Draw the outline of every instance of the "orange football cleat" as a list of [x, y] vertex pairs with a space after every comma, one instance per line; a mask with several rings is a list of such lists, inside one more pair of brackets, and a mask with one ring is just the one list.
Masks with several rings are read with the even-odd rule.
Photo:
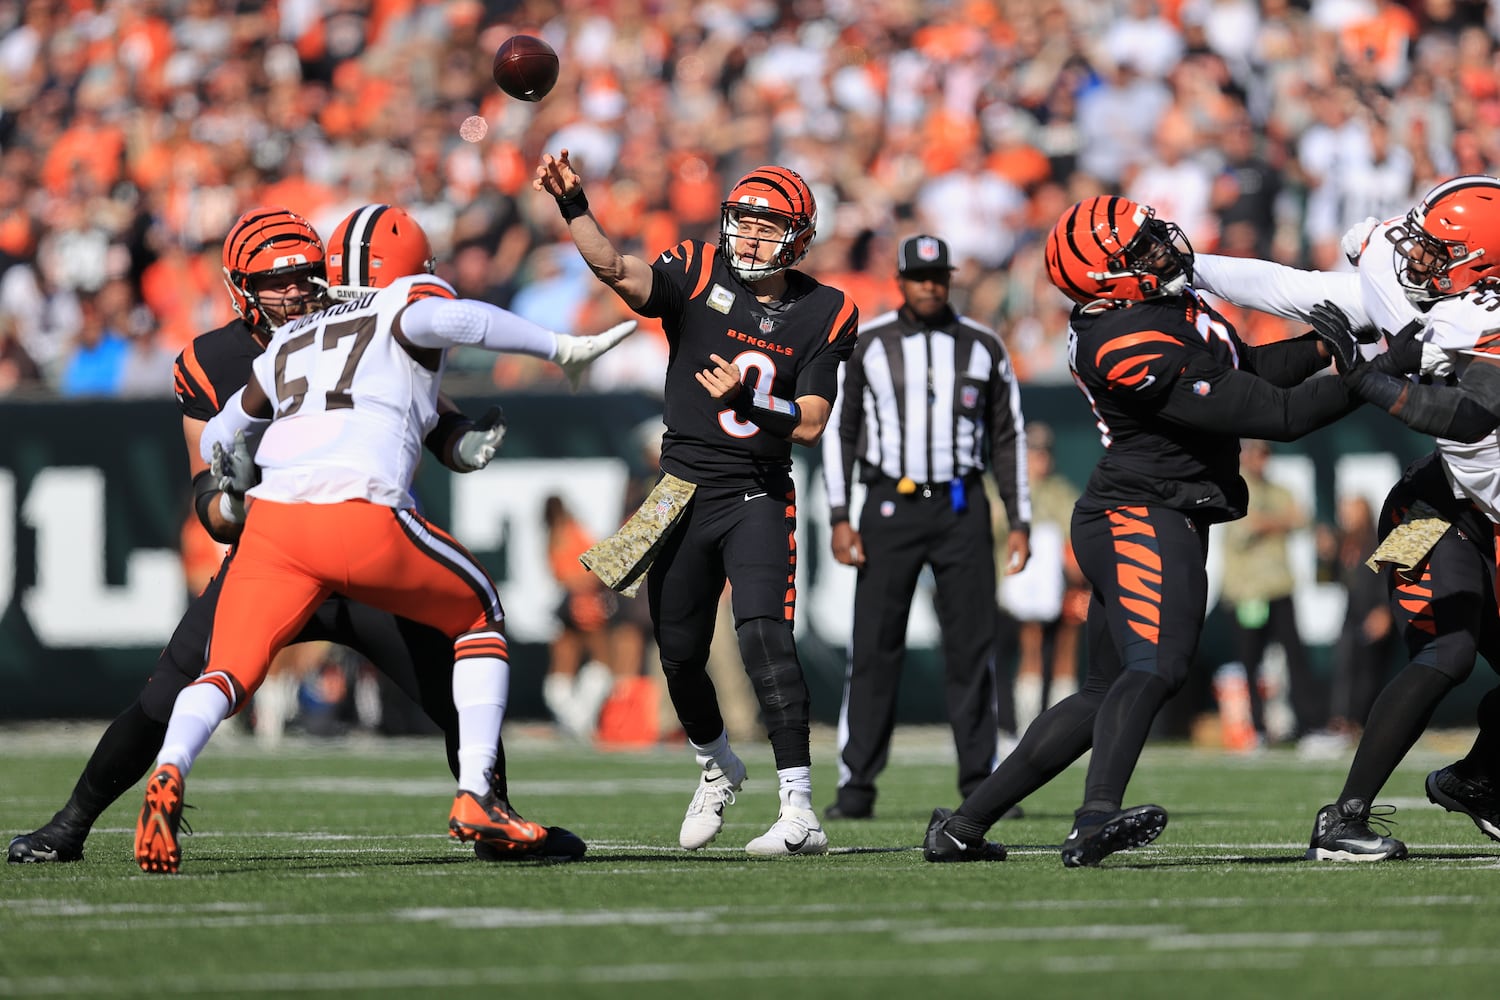
[[178, 836], [183, 811], [184, 782], [178, 768], [171, 764], [163, 764], [154, 771], [147, 782], [144, 803], [137, 823], [135, 837], [135, 858], [141, 869], [146, 872], [175, 873], [179, 871], [181, 854]]
[[546, 828], [526, 820], [509, 809], [508, 804], [490, 792], [482, 797], [461, 789], [456, 795], [450, 815], [449, 828], [451, 837], [466, 842], [477, 840], [505, 850], [530, 851], [542, 847], [548, 835]]

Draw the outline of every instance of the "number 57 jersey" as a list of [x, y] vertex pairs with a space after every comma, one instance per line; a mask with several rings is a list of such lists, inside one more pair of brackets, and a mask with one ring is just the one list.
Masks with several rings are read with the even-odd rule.
[[275, 417], [262, 438], [255, 458], [263, 477], [250, 496], [287, 503], [362, 500], [399, 509], [415, 506], [409, 491], [425, 436], [437, 421], [436, 402], [445, 362], [445, 351], [417, 350], [415, 358], [394, 335], [400, 312], [410, 303], [432, 296], [456, 298], [452, 289], [444, 280], [423, 274], [402, 278], [375, 292], [297, 320], [278, 329], [264, 353], [254, 361], [253, 375], [274, 405]]

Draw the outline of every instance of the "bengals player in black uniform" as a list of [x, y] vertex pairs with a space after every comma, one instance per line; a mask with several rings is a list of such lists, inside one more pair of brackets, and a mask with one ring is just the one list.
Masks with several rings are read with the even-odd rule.
[[1162, 832], [1168, 814], [1157, 804], [1122, 809], [1124, 792], [1156, 714], [1186, 680], [1206, 610], [1208, 526], [1245, 516], [1248, 493], [1238, 470], [1239, 438], [1291, 440], [1331, 422], [1359, 404], [1341, 377], [1307, 378], [1327, 366], [1328, 353], [1315, 334], [1250, 349], [1192, 287], [1193, 251], [1177, 225], [1157, 219], [1150, 208], [1119, 197], [1094, 197], [1068, 208], [1052, 231], [1045, 252], [1050, 278], [1076, 305], [1070, 317], [1069, 357], [1074, 379], [1088, 401], [1105, 449], [1072, 516], [1072, 542], [1080, 567], [1094, 588], [1087, 620], [1089, 671], [1083, 688], [1037, 717], [1013, 752], [957, 810], [936, 809], [923, 844], [928, 861], [998, 860], [1005, 850], [983, 838], [996, 819], [1093, 747], [1083, 801], [1061, 851], [1065, 866], [1092, 866], [1115, 851], [1146, 845]]
[[[258, 207], [243, 214], [228, 233], [223, 250], [224, 279], [239, 318], [195, 338], [175, 361], [175, 393], [180, 407], [198, 518], [217, 541], [233, 544], [242, 528], [243, 499], [224, 492], [198, 453], [203, 427], [250, 377], [252, 361], [262, 353], [275, 326], [323, 306], [324, 250], [321, 239], [303, 218], [284, 208]], [[223, 572], [223, 568], [187, 609], [136, 702], [109, 725], [84, 768], [67, 803], [41, 829], [13, 838], [7, 851], [10, 863], [79, 861], [91, 826], [110, 804], [148, 772], [161, 746], [176, 697], [203, 669]], [[327, 640], [354, 648], [390, 678], [444, 731], [450, 769], [457, 775], [457, 721], [449, 673], [429, 668], [453, 662], [453, 644], [442, 632], [336, 596], [325, 602], [295, 641]], [[472, 471], [486, 463], [504, 430], [496, 410], [477, 427], [444, 398], [438, 403], [442, 416], [425, 443], [434, 454], [454, 471]], [[575, 858], [584, 854], [585, 843], [567, 830], [552, 827], [544, 844], [529, 856]], [[488, 860], [520, 859], [528, 854], [476, 842], [476, 855]], [[492, 774], [497, 796], [507, 799], [503, 746]]]
[[666, 376], [662, 470], [697, 488], [646, 575], [649, 605], [671, 699], [703, 772], [678, 837], [684, 849], [702, 848], [721, 832], [723, 806], [732, 803], [745, 777], [745, 766], [730, 747], [706, 665], [718, 602], [728, 579], [740, 652], [761, 706], [778, 771], [781, 810], [774, 826], [745, 846], [751, 855], [821, 854], [829, 847], [811, 803], [808, 691], [793, 640], [795, 597], [795, 499], [789, 474], [791, 444], [813, 445], [820, 439], [836, 398], [838, 365], [852, 353], [858, 322], [857, 308], [848, 296], [792, 268], [804, 257], [816, 233], [816, 209], [812, 192], [799, 174], [779, 166], [758, 167], [736, 183], [723, 204], [717, 246], [689, 239], [649, 262], [617, 251], [589, 211], [580, 180], [565, 151], [544, 157], [532, 186], [555, 197], [582, 256], [597, 276], [639, 315], [662, 318], [671, 351]]

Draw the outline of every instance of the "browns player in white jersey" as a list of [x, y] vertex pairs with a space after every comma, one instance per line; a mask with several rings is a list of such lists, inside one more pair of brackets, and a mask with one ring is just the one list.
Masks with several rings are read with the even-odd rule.
[[[1243, 305], [1283, 315], [1313, 318], [1357, 393], [1438, 441], [1434, 452], [1412, 464], [1388, 495], [1380, 521], [1381, 540], [1403, 525], [1436, 516], [1450, 525], [1411, 568], [1390, 573], [1391, 610], [1406, 642], [1410, 661], [1376, 699], [1340, 797], [1318, 813], [1307, 857], [1318, 860], [1365, 861], [1405, 857], [1404, 843], [1370, 827], [1370, 803], [1422, 732], [1443, 696], [1470, 676], [1478, 651], [1493, 665], [1500, 662], [1500, 620], [1496, 617], [1495, 534], [1500, 521], [1500, 180], [1482, 175], [1457, 176], [1436, 186], [1403, 218], [1365, 221], [1345, 235], [1345, 250], [1357, 269], [1352, 273], [1307, 272], [1265, 262], [1206, 256], [1199, 259], [1199, 286]], [[1464, 759], [1427, 775], [1429, 800], [1470, 817], [1485, 835], [1500, 841], [1500, 691], [1499, 687], [1482, 698], [1478, 710], [1479, 736]], [[1352, 328], [1369, 324], [1387, 333], [1389, 354], [1366, 364], [1352, 342]]]
[[547, 838], [547, 830], [514, 814], [492, 788], [489, 774], [509, 688], [502, 608], [489, 573], [460, 544], [416, 512], [410, 489], [423, 439], [437, 421], [437, 395], [449, 346], [469, 345], [548, 358], [574, 370], [627, 336], [636, 324], [624, 323], [593, 339], [555, 334], [488, 303], [457, 299], [448, 283], [431, 275], [432, 253], [425, 232], [404, 210], [380, 204], [358, 209], [334, 230], [327, 259], [329, 294], [340, 303], [281, 327], [253, 366], [252, 378], [205, 427], [199, 448], [224, 478], [249, 483], [252, 471], [231, 457], [242, 438], [255, 442], [264, 477], [252, 489], [239, 548], [223, 582], [205, 673], [178, 696], [136, 828], [135, 859], [145, 872], [174, 872], [181, 864], [178, 836], [185, 776], [219, 723], [242, 706], [264, 679], [270, 660], [333, 591], [442, 630], [454, 640], [453, 696], [458, 718], [459, 788], [448, 820], [451, 837], [532, 851]]

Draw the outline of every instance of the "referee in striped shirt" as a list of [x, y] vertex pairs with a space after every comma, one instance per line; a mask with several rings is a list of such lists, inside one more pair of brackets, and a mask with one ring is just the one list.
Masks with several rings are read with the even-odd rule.
[[[958, 788], [966, 795], [989, 775], [996, 763], [998, 737], [994, 654], [996, 573], [990, 506], [982, 479], [991, 473], [1008, 514], [1007, 573], [1018, 572], [1027, 562], [1030, 511], [1023, 423], [1018, 390], [1005, 348], [993, 331], [957, 314], [948, 303], [952, 268], [946, 242], [921, 234], [900, 243], [896, 276], [904, 304], [862, 326], [855, 352], [843, 367], [841, 393], [823, 440], [823, 468], [831, 513], [833, 558], [858, 569], [852, 638], [839, 727], [840, 779], [837, 800], [824, 811], [828, 819], [861, 819], [873, 816], [877, 777], [886, 764], [895, 718], [910, 606], [923, 565], [932, 567], [945, 664], [945, 702], [959, 761]], [[849, 522], [850, 489], [857, 461], [866, 492], [858, 531]]]

